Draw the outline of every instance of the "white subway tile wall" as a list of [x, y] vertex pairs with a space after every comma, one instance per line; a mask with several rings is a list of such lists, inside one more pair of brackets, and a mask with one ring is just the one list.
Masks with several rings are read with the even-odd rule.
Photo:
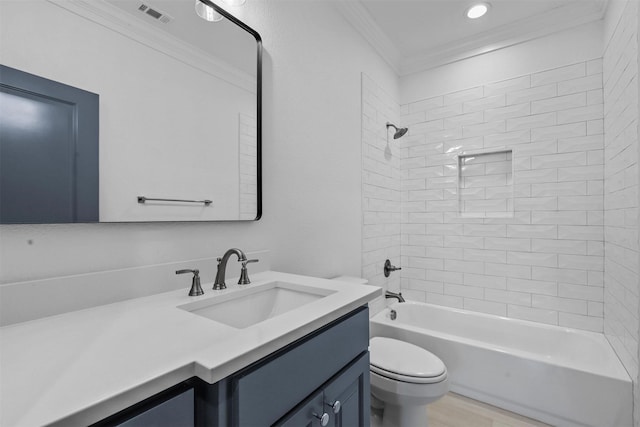
[[257, 208], [257, 134], [256, 119], [241, 113], [239, 115], [239, 215], [241, 220], [251, 220], [256, 218], [258, 209]]
[[[401, 225], [401, 189], [413, 187], [412, 179], [401, 181], [401, 162], [400, 153], [397, 143], [393, 142], [393, 131], [387, 131], [386, 123], [391, 122], [399, 125], [400, 105], [364, 72], [362, 78], [362, 204], [363, 212], [362, 277], [368, 279], [370, 284], [394, 291], [400, 290], [400, 275], [396, 272], [388, 278], [384, 277], [383, 268], [385, 260], [389, 258], [393, 265], [400, 265]], [[416, 185], [420, 187], [426, 176], [438, 176], [429, 172], [423, 157], [422, 161], [418, 159], [414, 164], [409, 158], [405, 166], [416, 172]], [[428, 132], [441, 129], [436, 124], [435, 128], [425, 120], [424, 114], [415, 114], [416, 120], [423, 120], [423, 131]], [[438, 100], [426, 100], [422, 103], [432, 111], [442, 105], [442, 97]], [[405, 231], [419, 235], [425, 235], [419, 220]], [[424, 141], [412, 139], [405, 136], [405, 140], [420, 146]], [[411, 298], [416, 296], [408, 292], [406, 296]], [[411, 269], [407, 269], [406, 274], [411, 275]], [[419, 212], [424, 212], [423, 205]]]
[[[638, 47], [637, 43], [638, 5], [637, 1], [629, 1], [607, 46], [604, 57], [604, 122], [605, 138], [604, 161], [604, 279], [605, 287], [604, 302], [605, 334], [613, 346], [635, 383], [635, 399], [637, 403], [640, 392], [638, 385], [638, 353], [640, 284], [638, 234], [638, 101]], [[635, 419], [640, 421], [640, 405], [635, 404]], [[571, 259], [566, 261], [579, 264], [588, 260]], [[574, 293], [585, 293], [585, 289], [567, 289]], [[590, 312], [597, 312], [602, 308], [594, 306]]]
[[[410, 127], [408, 135], [394, 144], [400, 151], [402, 209], [401, 213], [402, 255], [401, 288], [413, 299], [476, 311], [599, 332], [603, 332], [604, 270], [603, 183], [604, 162], [602, 59], [586, 61], [411, 103], [400, 107], [402, 125]], [[459, 189], [457, 180], [459, 152], [501, 152], [504, 159], [494, 162], [464, 162]], [[467, 215], [472, 212], [481, 213], [478, 218]], [[511, 211], [513, 216], [494, 215]]]

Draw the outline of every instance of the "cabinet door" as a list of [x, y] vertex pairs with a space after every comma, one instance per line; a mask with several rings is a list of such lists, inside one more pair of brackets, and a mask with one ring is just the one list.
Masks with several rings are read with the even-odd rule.
[[280, 420], [275, 423], [273, 427], [313, 427], [326, 426], [330, 417], [323, 409], [323, 395], [322, 391], [318, 391], [295, 408]]
[[369, 342], [369, 324], [368, 309], [360, 308], [311, 334], [299, 341], [276, 352], [270, 356], [231, 377], [230, 388], [232, 394], [230, 427], [260, 427], [269, 426], [280, 419], [306, 397], [314, 393], [365, 351]]
[[324, 410], [330, 414], [330, 426], [341, 427], [370, 427], [370, 394], [369, 353], [367, 352], [348, 366], [324, 387]]

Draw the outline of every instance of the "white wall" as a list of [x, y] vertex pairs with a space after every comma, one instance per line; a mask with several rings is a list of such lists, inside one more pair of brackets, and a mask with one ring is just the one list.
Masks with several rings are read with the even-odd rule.
[[265, 96], [272, 101], [264, 104], [265, 154], [266, 184], [265, 197], [269, 216], [264, 223], [271, 235], [270, 249], [275, 250], [274, 269], [326, 277], [342, 274], [359, 276], [361, 272], [361, 154], [360, 110], [361, 106], [361, 72], [365, 70], [393, 95], [397, 93], [396, 75], [334, 8], [325, 2], [313, 1], [275, 1], [251, 3], [256, 12], [246, 20], [261, 32], [265, 41], [266, 55]]
[[639, 309], [640, 305], [640, 249], [638, 227], [639, 220], [638, 169], [639, 152], [638, 135], [639, 88], [638, 83], [638, 1], [612, 1], [605, 19], [604, 88], [605, 124], [604, 176], [605, 294], [605, 333], [634, 381], [635, 406], [634, 411], [635, 426], [640, 425], [640, 394], [638, 360], [640, 333]]
[[[402, 286], [408, 296], [429, 302], [522, 319], [603, 332], [603, 256], [602, 174], [603, 152], [602, 59], [589, 59], [578, 63], [530, 74], [512, 76], [508, 79], [403, 105], [403, 121], [409, 126], [411, 135], [402, 145], [404, 194], [403, 229], [409, 234], [403, 247]], [[472, 183], [470, 188], [458, 189], [457, 155], [474, 152], [489, 152], [512, 150], [512, 162], [504, 153], [485, 166], [475, 154], [470, 165], [464, 165], [463, 175], [471, 175], [460, 184]], [[458, 199], [461, 190], [466, 201], [460, 207]], [[501, 212], [484, 212], [499, 208]]]
[[[603, 161], [602, 52], [602, 24], [594, 23], [410, 76], [401, 81], [401, 122], [410, 128], [409, 136], [400, 141], [402, 149], [403, 209], [402, 288], [408, 297], [429, 302], [547, 323], [597, 331], [603, 331], [603, 288], [602, 165]], [[458, 213], [457, 154], [461, 152], [513, 149], [514, 188], [504, 187], [513, 197], [513, 218], [461, 218]]]
[[[245, 6], [231, 11], [261, 34], [264, 42], [263, 161], [264, 214], [262, 221], [251, 223], [180, 223], [0, 226], [0, 283], [5, 283], [214, 256], [233, 246], [246, 250], [271, 249], [272, 267], [276, 270], [328, 277], [341, 274], [361, 275], [361, 171], [358, 166], [361, 160], [360, 117], [361, 73], [364, 69], [392, 92], [396, 91], [396, 76], [364, 40], [351, 28], [331, 5], [322, 2], [264, 1], [249, 0]], [[213, 277], [203, 277], [204, 283], [213, 281]]]
[[396, 292], [400, 289], [400, 275], [397, 271], [388, 277], [384, 277], [384, 264], [388, 258], [393, 265], [399, 266], [401, 261], [401, 203], [400, 150], [398, 142], [393, 139], [394, 129], [385, 127], [387, 122], [398, 124], [400, 107], [394, 95], [390, 94], [367, 74], [363, 72], [362, 81], [362, 200], [363, 207], [362, 276], [372, 284]]

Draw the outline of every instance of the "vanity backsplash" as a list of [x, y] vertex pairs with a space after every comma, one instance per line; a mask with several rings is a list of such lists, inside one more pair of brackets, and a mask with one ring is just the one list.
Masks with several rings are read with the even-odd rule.
[[[0, 286], [0, 327], [12, 324], [84, 309], [183, 288], [188, 294], [192, 279], [185, 275], [176, 275], [175, 270], [199, 268], [204, 294], [211, 292], [216, 273], [217, 259], [222, 253], [212, 257], [122, 269], [4, 284]], [[250, 274], [271, 270], [270, 251], [264, 250], [245, 253], [249, 259], [257, 259], [261, 261], [250, 264]], [[241, 263], [230, 262], [227, 268], [227, 277], [236, 278], [240, 276]]]

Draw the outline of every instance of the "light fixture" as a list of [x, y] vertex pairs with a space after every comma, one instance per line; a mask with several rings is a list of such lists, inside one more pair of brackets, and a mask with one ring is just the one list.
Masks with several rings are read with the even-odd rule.
[[217, 22], [223, 19], [223, 16], [217, 12], [216, 12], [214, 8], [206, 4], [199, 0], [195, 0], [195, 10], [198, 16], [208, 21], [213, 22]]
[[466, 11], [466, 17], [470, 19], [476, 19], [481, 17], [485, 15], [489, 9], [489, 4], [487, 3], [478, 3], [471, 5]]

